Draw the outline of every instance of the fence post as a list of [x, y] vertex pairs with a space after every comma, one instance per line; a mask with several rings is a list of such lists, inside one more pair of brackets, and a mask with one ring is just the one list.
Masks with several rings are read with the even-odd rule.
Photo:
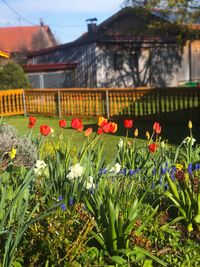
[[109, 100], [109, 93], [107, 89], [106, 92], [106, 115], [109, 120], [110, 113]]
[[60, 119], [61, 117], [61, 101], [60, 94], [60, 90], [57, 91], [58, 95], [58, 115]]
[[26, 101], [25, 96], [25, 92], [26, 91], [22, 90], [22, 97], [23, 103], [24, 113], [24, 117], [28, 116], [27, 115]]

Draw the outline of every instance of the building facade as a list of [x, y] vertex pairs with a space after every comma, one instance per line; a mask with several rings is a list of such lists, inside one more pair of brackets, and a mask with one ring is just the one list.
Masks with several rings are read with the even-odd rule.
[[[88, 32], [73, 42], [42, 50], [30, 53], [28, 57], [27, 65], [54, 64], [68, 64], [71, 62], [76, 62], [76, 82], [70, 84], [72, 86], [88, 88], [113, 87], [125, 87], [154, 86], [159, 87], [180, 85], [188, 81], [192, 81], [200, 80], [200, 26], [197, 25], [192, 31], [193, 36], [190, 40], [185, 33], [189, 29], [187, 24], [181, 28], [173, 28], [169, 22], [164, 22], [167, 26], [163, 26], [163, 19], [155, 14], [142, 14], [130, 8], [125, 8], [118, 12], [98, 26], [93, 22], [88, 23]], [[162, 23], [162, 28], [154, 25]], [[180, 41], [180, 31], [182, 35]]]

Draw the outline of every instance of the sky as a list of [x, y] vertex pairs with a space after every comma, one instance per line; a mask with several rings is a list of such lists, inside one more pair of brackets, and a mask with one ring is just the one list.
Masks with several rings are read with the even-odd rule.
[[45, 25], [49, 25], [57, 40], [61, 43], [65, 43], [73, 41], [87, 31], [87, 26], [86, 19], [93, 18], [97, 18], [97, 24], [99, 24], [111, 16], [122, 8], [124, 0], [0, 0], [0, 27], [17, 26], [29, 26], [39, 24], [41, 19], [42, 19]]

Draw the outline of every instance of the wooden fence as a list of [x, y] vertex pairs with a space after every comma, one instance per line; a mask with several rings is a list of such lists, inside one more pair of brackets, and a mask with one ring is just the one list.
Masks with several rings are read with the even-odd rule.
[[25, 110], [25, 108], [24, 103], [25, 105], [24, 91], [21, 89], [17, 89], [15, 90], [10, 90], [0, 91], [0, 116], [16, 115], [20, 114], [24, 114]]
[[136, 88], [132, 89], [128, 88], [107, 88], [93, 89], [89, 88], [59, 89], [42, 89], [14, 90], [0, 91], [0, 116], [19, 114], [30, 114], [55, 115], [62, 117], [67, 115], [82, 116], [96, 116], [103, 115], [107, 117], [120, 116], [127, 116], [132, 115], [136, 117], [154, 116], [156, 115], [167, 114], [171, 117], [174, 112], [179, 112], [180, 118], [186, 114], [193, 117], [194, 115], [199, 117], [200, 99], [200, 88], [185, 88], [177, 87], [175, 88]]

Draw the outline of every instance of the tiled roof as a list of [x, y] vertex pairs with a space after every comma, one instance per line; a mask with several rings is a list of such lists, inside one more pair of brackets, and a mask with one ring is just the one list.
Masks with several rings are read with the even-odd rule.
[[[36, 34], [42, 29], [47, 33], [50, 35], [52, 34], [48, 26], [21, 26], [17, 27], [4, 27], [0, 28], [0, 42], [1, 48], [9, 52], [18, 51], [23, 48], [25, 48], [30, 51], [32, 50], [32, 37]], [[50, 40], [53, 37], [51, 36], [50, 36]], [[52, 46], [56, 44], [54, 43], [53, 42]]]

